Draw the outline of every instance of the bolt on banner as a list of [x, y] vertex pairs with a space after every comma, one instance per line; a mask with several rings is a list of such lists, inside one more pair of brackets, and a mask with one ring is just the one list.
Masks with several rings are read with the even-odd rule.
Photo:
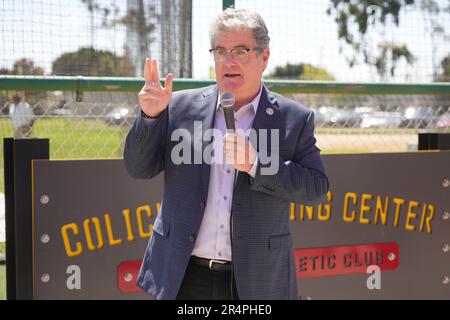
[[[450, 243], [450, 207], [449, 186], [444, 182], [450, 178], [447, 165], [450, 161], [450, 152], [425, 152], [419, 153], [340, 155], [323, 155], [330, 182], [330, 191], [326, 200], [318, 206], [309, 207], [299, 203], [291, 203], [290, 212], [285, 212], [290, 218], [299, 295], [302, 299], [448, 299], [450, 295], [450, 266], [448, 262]], [[33, 166], [33, 299], [147, 299], [151, 298], [135, 286], [136, 278], [147, 243], [152, 233], [153, 222], [162, 206], [163, 174], [149, 180], [134, 180], [127, 175], [122, 160], [96, 160], [62, 161], [34, 160]]]

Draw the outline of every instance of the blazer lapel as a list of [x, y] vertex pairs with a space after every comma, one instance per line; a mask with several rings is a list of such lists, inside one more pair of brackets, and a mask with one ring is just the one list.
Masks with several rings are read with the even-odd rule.
[[[253, 147], [259, 151], [260, 140], [259, 133], [260, 129], [267, 129], [267, 131], [277, 128], [277, 119], [279, 115], [279, 108], [275, 96], [263, 85], [260, 99], [256, 114], [253, 122], [252, 129], [254, 129], [258, 137], [257, 139], [258, 145]], [[238, 187], [242, 182], [246, 181], [247, 173], [239, 172], [238, 174], [237, 181], [235, 187]], [[266, 136], [267, 142], [267, 146], [270, 151], [270, 140]]]
[[[203, 93], [203, 99], [199, 105], [199, 112], [201, 113], [202, 125], [202, 132], [203, 134], [214, 126], [214, 121], [218, 98], [218, 88], [216, 84]], [[205, 202], [207, 198], [211, 165], [206, 163], [202, 157], [201, 172], [201, 178], [203, 193], [205, 196]], [[202, 151], [213, 141], [204, 141], [202, 136]]]

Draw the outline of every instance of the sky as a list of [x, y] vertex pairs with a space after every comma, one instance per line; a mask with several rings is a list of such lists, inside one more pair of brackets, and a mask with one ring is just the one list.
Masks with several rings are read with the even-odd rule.
[[[393, 79], [379, 79], [373, 67], [363, 66], [349, 68], [343, 53], [339, 51], [340, 43], [337, 37], [337, 27], [332, 18], [325, 13], [329, 5], [329, 0], [235, 0], [236, 7], [256, 10], [263, 17], [269, 30], [271, 53], [267, 74], [271, 72], [275, 66], [287, 63], [309, 63], [315, 66], [326, 68], [338, 81], [357, 82], [374, 82], [382, 80], [392, 82], [431, 82], [433, 54], [437, 62], [450, 53], [450, 40], [440, 40], [439, 45], [433, 50], [430, 34], [426, 32], [426, 25], [422, 15], [413, 9], [402, 11], [400, 28], [376, 26], [376, 32], [369, 34], [369, 39], [380, 40], [384, 29], [384, 40], [407, 44], [417, 59], [412, 67], [403, 62], [398, 65], [397, 76]], [[0, 6], [0, 67], [11, 69], [15, 60], [24, 57], [30, 58], [39, 66], [43, 67], [46, 73], [51, 73], [51, 62], [64, 52], [77, 51], [80, 47], [94, 45], [95, 49], [110, 50], [123, 55], [123, 46], [126, 40], [126, 29], [122, 26], [117, 26], [113, 29], [102, 28], [100, 16], [94, 16], [95, 33], [92, 33], [92, 26], [89, 13], [81, 0], [2, 0]], [[210, 21], [222, 8], [222, 0], [193, 0], [193, 76], [197, 79], [205, 79], [209, 77], [209, 69], [213, 64], [208, 51], [210, 46], [208, 31]], [[439, 19], [446, 29], [450, 30], [450, 13], [444, 18]], [[375, 40], [370, 45], [376, 48]]]

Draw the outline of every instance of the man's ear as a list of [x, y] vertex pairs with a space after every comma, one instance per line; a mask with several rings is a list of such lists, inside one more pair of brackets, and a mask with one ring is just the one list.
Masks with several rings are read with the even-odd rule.
[[261, 55], [263, 66], [263, 70], [265, 70], [267, 66], [270, 55], [270, 50], [269, 48], [265, 48], [264, 50], [263, 48], [263, 51]]

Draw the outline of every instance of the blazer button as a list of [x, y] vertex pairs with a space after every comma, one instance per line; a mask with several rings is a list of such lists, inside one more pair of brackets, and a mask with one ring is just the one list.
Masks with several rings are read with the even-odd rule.
[[206, 206], [204, 202], [201, 202], [200, 204], [200, 208], [203, 209], [205, 209]]
[[189, 236], [189, 240], [190, 242], [194, 242], [195, 241], [195, 237], [196, 236], [193, 235]]

